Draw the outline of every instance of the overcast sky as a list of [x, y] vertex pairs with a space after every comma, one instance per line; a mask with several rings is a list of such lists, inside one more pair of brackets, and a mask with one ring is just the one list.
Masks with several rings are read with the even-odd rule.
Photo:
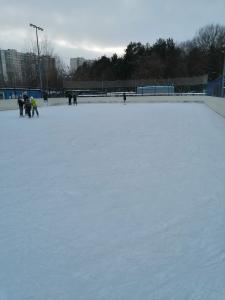
[[177, 42], [181, 42], [193, 38], [197, 30], [201, 27], [211, 23], [225, 25], [225, 0], [130, 0], [72, 0], [56, 1], [40, 0], [36, 1], [32, 0], [0, 0], [1, 13], [0, 22], [0, 48], [5, 49], [12, 48], [21, 51], [25, 50], [29, 41], [35, 37], [35, 32], [33, 28], [29, 27], [29, 22], [44, 28], [44, 32], [39, 33], [40, 38], [47, 36], [48, 40], [52, 43], [55, 53], [62, 57], [66, 62], [71, 57], [97, 58], [104, 54], [110, 56], [114, 53], [122, 55], [124, 49], [130, 41], [153, 44], [158, 38], [167, 38], [171, 37]]

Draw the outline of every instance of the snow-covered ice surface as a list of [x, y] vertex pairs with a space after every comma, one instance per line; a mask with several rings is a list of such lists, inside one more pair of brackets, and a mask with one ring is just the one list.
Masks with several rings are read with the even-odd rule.
[[202, 104], [86, 104], [75, 107], [60, 106], [40, 108], [40, 119], [19, 119], [17, 111], [0, 112], [1, 141], [0, 146], [0, 300], [100, 300], [129, 300], [145, 299], [162, 300], [225, 300], [225, 120]]

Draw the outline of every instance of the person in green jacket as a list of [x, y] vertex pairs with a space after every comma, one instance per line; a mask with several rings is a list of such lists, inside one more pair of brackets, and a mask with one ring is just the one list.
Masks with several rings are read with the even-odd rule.
[[34, 111], [35, 111], [37, 116], [39, 117], [39, 113], [37, 107], [37, 103], [35, 99], [31, 96], [31, 98], [29, 99], [31, 99], [32, 113], [32, 118], [34, 115]]

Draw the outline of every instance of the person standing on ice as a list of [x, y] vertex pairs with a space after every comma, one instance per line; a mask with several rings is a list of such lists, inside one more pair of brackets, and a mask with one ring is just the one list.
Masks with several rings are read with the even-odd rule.
[[124, 91], [123, 96], [123, 101], [125, 105], [126, 102], [126, 93]]
[[72, 99], [72, 94], [70, 92], [68, 95], [68, 104], [71, 105]]
[[34, 111], [35, 111], [37, 116], [39, 117], [39, 113], [37, 108], [37, 104], [36, 100], [32, 97], [31, 96], [31, 100], [32, 112], [32, 118], [34, 115]]
[[43, 95], [44, 102], [47, 107], [48, 104], [48, 96], [47, 92], [44, 92]]
[[26, 103], [29, 102], [29, 98], [26, 92], [24, 92], [23, 97], [24, 107], [25, 111], [25, 115], [27, 115], [27, 107]]
[[24, 101], [25, 111], [29, 118], [31, 118], [31, 104], [29, 99], [27, 96], [25, 103]]
[[75, 105], [76, 104], [77, 106], [77, 94], [75, 92], [73, 95], [73, 104]]
[[18, 103], [19, 107], [20, 117], [23, 117], [23, 110], [24, 102], [20, 94], [18, 98]]

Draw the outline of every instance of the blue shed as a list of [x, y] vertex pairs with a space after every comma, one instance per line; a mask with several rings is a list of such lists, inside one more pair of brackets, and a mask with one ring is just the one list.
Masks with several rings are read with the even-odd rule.
[[150, 94], [150, 95], [161, 94], [163, 95], [174, 94], [174, 86], [172, 85], [164, 85], [166, 86], [158, 85], [148, 85], [150, 86], [145, 86], [137, 87], [137, 94], [145, 95]]

